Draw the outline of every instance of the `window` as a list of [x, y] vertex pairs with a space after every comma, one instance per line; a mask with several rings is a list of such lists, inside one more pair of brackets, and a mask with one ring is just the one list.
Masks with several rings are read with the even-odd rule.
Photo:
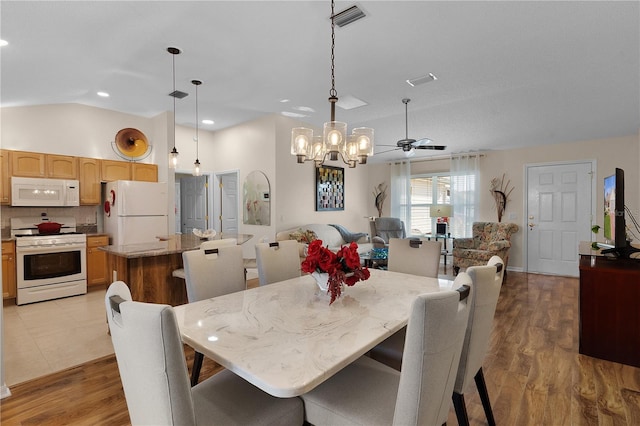
[[450, 179], [450, 175], [425, 175], [415, 176], [411, 178], [411, 192], [410, 203], [411, 207], [410, 224], [407, 228], [408, 235], [413, 235], [431, 233], [435, 228], [436, 218], [430, 218], [430, 210], [431, 206], [441, 204], [451, 204]]

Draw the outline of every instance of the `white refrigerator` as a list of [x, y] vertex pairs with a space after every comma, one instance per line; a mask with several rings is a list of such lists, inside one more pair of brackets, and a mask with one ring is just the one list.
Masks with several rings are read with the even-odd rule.
[[158, 242], [157, 236], [168, 235], [168, 208], [167, 187], [166, 183], [127, 181], [121, 180], [106, 183], [106, 189], [104, 207], [104, 230], [110, 236], [112, 245], [122, 245]]

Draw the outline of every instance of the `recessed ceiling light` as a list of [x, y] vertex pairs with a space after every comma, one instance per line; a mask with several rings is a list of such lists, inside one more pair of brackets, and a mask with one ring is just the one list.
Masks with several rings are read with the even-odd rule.
[[97, 92], [97, 95], [101, 97], [108, 97], [110, 96], [109, 93], [101, 91]]
[[282, 111], [281, 114], [288, 117], [298, 118], [307, 117], [307, 115], [293, 112], [286, 111]]
[[3, 46], [7, 46], [9, 43], [5, 40], [1, 40], [0, 38], [0, 47]]
[[203, 118], [202, 123], [207, 125], [211, 125], [215, 123], [213, 120], [208, 119], [204, 119]]
[[286, 103], [290, 101], [289, 99], [282, 99], [278, 102], [282, 103]]
[[417, 78], [411, 79], [406, 80], [407, 83], [413, 87], [422, 84], [437, 80], [437, 78], [434, 74], [430, 73], [429, 74]]

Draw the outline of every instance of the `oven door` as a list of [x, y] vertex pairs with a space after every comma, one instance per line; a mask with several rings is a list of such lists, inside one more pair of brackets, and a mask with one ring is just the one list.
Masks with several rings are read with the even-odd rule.
[[82, 280], [86, 280], [86, 244], [71, 244], [51, 247], [16, 247], [17, 273], [17, 289]]

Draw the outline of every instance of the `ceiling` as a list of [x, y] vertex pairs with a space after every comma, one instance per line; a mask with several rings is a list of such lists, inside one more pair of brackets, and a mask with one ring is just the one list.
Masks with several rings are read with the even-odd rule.
[[[640, 3], [636, 1], [519, 1], [497, 2], [475, 1], [338, 1], [336, 13], [357, 4], [368, 16], [335, 31], [335, 81], [339, 99], [355, 96], [368, 104], [352, 110], [336, 109], [336, 119], [353, 127], [366, 126], [375, 128], [376, 152], [386, 151], [406, 134], [403, 98], [409, 98], [409, 138], [428, 138], [448, 147], [445, 151], [419, 150], [412, 159], [475, 150], [494, 150], [637, 134], [640, 123]], [[215, 120], [215, 125], [201, 125], [202, 129], [215, 131], [269, 114], [296, 113], [307, 115], [299, 120], [321, 127], [329, 119], [330, 59], [330, 1], [119, 1], [1, 1], [0, 38], [10, 43], [0, 49], [1, 107], [75, 102], [147, 117], [172, 109], [172, 55], [165, 50], [172, 45], [184, 51], [175, 58], [176, 88], [191, 95], [176, 102], [178, 125], [195, 126], [195, 100], [192, 79], [199, 79], [199, 117]], [[434, 73], [438, 80], [411, 88], [405, 80]], [[371, 163], [404, 158], [403, 151], [375, 155]], [[98, 90], [110, 93], [110, 98], [97, 97]]]

